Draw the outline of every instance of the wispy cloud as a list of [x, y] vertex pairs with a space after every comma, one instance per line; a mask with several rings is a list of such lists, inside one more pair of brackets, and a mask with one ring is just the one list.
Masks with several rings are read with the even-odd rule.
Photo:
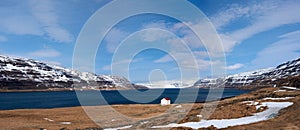
[[115, 51], [124, 38], [126, 38], [127, 35], [129, 35], [129, 33], [120, 29], [116, 28], [111, 29], [110, 31], [105, 38], [106, 39], [104, 39], [107, 44], [106, 45], [107, 51], [111, 53], [115, 52]]
[[[204, 59], [208, 57], [208, 53], [205, 51], [194, 51], [192, 52], [191, 52], [196, 59]], [[169, 62], [175, 59], [172, 59], [174, 58], [169, 55], [164, 55], [164, 56], [154, 61], [156, 63], [164, 63]], [[181, 55], [185, 55], [184, 53]], [[190, 57], [189, 59], [191, 59]]]
[[263, 32], [285, 25], [292, 24], [300, 22], [300, 17], [297, 12], [300, 12], [300, 1], [276, 1], [270, 0], [272, 1], [265, 1], [259, 4], [252, 3], [247, 6], [241, 6], [237, 5], [231, 6], [225, 10], [221, 10], [219, 13], [212, 17], [213, 22], [219, 29], [228, 25], [232, 25], [232, 21], [241, 20], [241, 17], [250, 22], [241, 28], [236, 28], [236, 30], [230, 33], [225, 33], [221, 34], [221, 38], [223, 42], [225, 52], [230, 52], [234, 46], [249, 38], [250, 38], [256, 34]]
[[43, 50], [39, 50], [34, 52], [29, 53], [29, 56], [38, 57], [56, 57], [60, 56], [60, 52], [57, 51], [53, 49], [41, 49]]
[[224, 8], [220, 9], [221, 10], [217, 13], [211, 16], [210, 19], [216, 28], [216, 29], [221, 30], [228, 25], [232, 24], [235, 21], [239, 19], [248, 19], [252, 17], [252, 18], [259, 14], [263, 11], [269, 10], [271, 8], [275, 8], [270, 3], [266, 4], [269, 6], [265, 6], [264, 4], [260, 3], [256, 3], [253, 1], [247, 1], [249, 2], [244, 2], [243, 5], [236, 4], [232, 4], [227, 6], [224, 6]]
[[245, 65], [238, 63], [235, 64], [231, 65], [226, 67], [227, 70], [234, 70], [239, 69]]
[[[228, 52], [228, 46], [223, 46], [217, 43], [220, 43], [216, 32], [208, 31], [206, 30], [207, 28], [205, 24], [201, 22], [195, 23], [187, 22], [189, 23], [172, 23], [164, 22], [164, 25], [161, 21], [159, 24], [150, 23], [151, 27], [155, 25], [154, 27], [158, 27], [162, 29], [165, 29], [173, 33], [178, 37], [167, 37], [168, 39], [166, 42], [167, 43], [175, 49], [180, 49], [183, 45], [194, 51], [205, 49], [210, 52], [205, 56], [218, 57], [222, 56], [223, 52]], [[201, 35], [199, 38], [192, 30], [192, 29], [197, 30], [202, 30]], [[167, 38], [163, 35], [157, 35], [157, 39], [161, 38], [162, 39]], [[207, 43], [202, 43], [205, 42]]]
[[[172, 23], [160, 21], [157, 23], [148, 23], [150, 24], [144, 26], [144, 28], [157, 28], [170, 31], [176, 35], [177, 35], [177, 37], [171, 36], [166, 36], [158, 32], [152, 32], [153, 36], [155, 36], [155, 38], [150, 38], [152, 39], [159, 40], [163, 43], [167, 43], [170, 48], [172, 48], [172, 51], [162, 57], [159, 58], [153, 61], [155, 63], [165, 63], [173, 61], [181, 65], [182, 68], [191, 69], [200, 69], [200, 71], [206, 71], [214, 64], [218, 61], [214, 61], [214, 59], [208, 60], [206, 60], [212, 57], [217, 56], [216, 53], [221, 51], [219, 45], [213, 44], [207, 44], [204, 46], [200, 38], [199, 38], [188, 28], [191, 27], [196, 29], [203, 28], [203, 27], [202, 23]], [[209, 48], [211, 50], [216, 52], [210, 52], [209, 52], [203, 50], [205, 47]], [[214, 35], [212, 34], [206, 34], [209, 35]], [[202, 49], [203, 51], [198, 51]], [[145, 42], [149, 42], [151, 41], [147, 41]]]
[[0, 28], [1, 32], [6, 34], [21, 35], [28, 35], [43, 36], [48, 39], [55, 40], [53, 41], [64, 43], [68, 43], [73, 41], [73, 36], [70, 32], [60, 25], [59, 19], [60, 17], [58, 12], [59, 8], [56, 8], [55, 1], [47, 0], [29, 0], [27, 1], [9, 1], [5, 6], [1, 6], [0, 11], [1, 20], [0, 21]]
[[[278, 3], [281, 5], [277, 5], [278, 7], [267, 11], [262, 14], [255, 19], [250, 26], [247, 27], [237, 31], [230, 35], [239, 41], [245, 40], [246, 39], [254, 35], [255, 34], [269, 30], [274, 28], [279, 27], [283, 25], [289, 24], [298, 23], [300, 22], [300, 17], [298, 14], [299, 11], [300, 13], [300, 2], [291, 4], [292, 3], [287, 2], [285, 3]], [[266, 7], [268, 6], [266, 5], [265, 5]]]
[[216, 61], [204, 60], [204, 58], [197, 54], [201, 53], [201, 54], [205, 52], [198, 52], [184, 53], [178, 52], [180, 53], [174, 52], [170, 54], [173, 56], [167, 55], [166, 55], [154, 61], [154, 63], [165, 63], [173, 61], [177, 63], [178, 64], [182, 65], [181, 67], [185, 68], [194, 69], [200, 69], [201, 71], [205, 71]]
[[299, 46], [300, 38], [300, 32], [299, 30], [280, 36], [281, 40], [269, 45], [268, 47], [259, 52], [258, 52], [257, 56], [252, 62], [252, 64], [258, 67], [273, 67], [277, 65], [279, 64], [277, 63], [282, 63], [292, 59], [298, 58], [300, 55], [300, 44]]
[[142, 39], [144, 42], [148, 42], [161, 41], [161, 39], [167, 38], [172, 36], [168, 35], [166, 32], [155, 30], [157, 31], [145, 31], [140, 34]]
[[163, 40], [167, 38], [167, 43], [168, 43], [175, 46], [176, 48], [177, 44], [182, 44], [184, 40], [184, 43], [191, 48], [196, 48], [203, 47], [203, 45], [198, 37], [191, 31], [187, 25], [188, 24], [192, 27], [198, 26], [198, 24], [184, 23], [175, 23], [163, 21], [162, 20], [160, 21], [150, 22], [143, 25], [142, 29], [147, 29], [151, 28], [154, 29], [154, 28], [166, 31], [170, 31], [170, 33], [172, 33], [177, 36], [176, 38], [166, 34], [165, 32], [155, 30], [157, 31], [153, 32], [146, 32], [145, 34], [141, 35], [145, 42], [151, 42], [156, 40], [159, 41]]
[[55, 6], [52, 0], [32, 0], [28, 3], [30, 3], [31, 12], [35, 18], [36, 18], [48, 37], [58, 42], [65, 42], [67, 43], [73, 41], [73, 37], [72, 34], [58, 24], [59, 17], [57, 14]]
[[32, 14], [27, 11], [29, 10], [26, 1], [17, 1], [19, 2], [12, 1], [7, 2], [9, 3], [3, 3], [8, 5], [2, 6], [1, 5], [0, 12], [1, 19], [0, 22], [0, 31], [7, 34], [24, 35], [36, 35], [40, 36], [43, 35], [43, 32], [38, 22], [35, 18], [35, 17], [31, 15]]

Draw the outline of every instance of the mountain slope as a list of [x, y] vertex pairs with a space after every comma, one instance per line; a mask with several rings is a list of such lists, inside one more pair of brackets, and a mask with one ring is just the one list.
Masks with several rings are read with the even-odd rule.
[[76, 70], [67, 69], [57, 66], [48, 65], [48, 64], [30, 59], [17, 58], [13, 58], [5, 56], [0, 56], [0, 89], [34, 89], [57, 88], [71, 88], [75, 87], [74, 84], [77, 84], [80, 88], [99, 89], [126, 89], [134, 87], [125, 77], [106, 75], [97, 75], [92, 73], [76, 71]]
[[225, 87], [238, 87], [249, 86], [253, 87], [270, 86], [279, 85], [298, 86], [298, 82], [299, 82], [298, 78], [300, 75], [300, 58], [298, 58], [298, 59], [286, 62], [286, 63], [281, 64], [274, 68], [270, 68], [262, 69], [248, 72], [238, 73], [240, 74], [229, 75], [224, 78], [220, 78], [216, 79], [211, 78], [201, 79], [197, 81], [194, 85], [194, 86], [199, 87], [204, 87], [217, 86], [223, 83], [225, 84]]

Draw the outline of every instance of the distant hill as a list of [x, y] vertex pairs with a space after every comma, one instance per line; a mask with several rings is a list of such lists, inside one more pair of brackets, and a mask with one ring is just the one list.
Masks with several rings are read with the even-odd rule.
[[300, 87], [300, 58], [281, 64], [276, 67], [257, 70], [231, 75], [221, 78], [211, 78], [201, 79], [196, 82], [193, 86], [196, 87], [216, 87], [223, 83], [224, 83], [225, 87], [249, 88], [263, 87], [278, 86], [287, 86]]
[[[0, 89], [9, 90], [37, 89], [62, 88], [71, 89], [75, 87], [74, 84], [80, 87], [76, 89], [128, 89], [135, 88], [135, 85], [131, 84], [126, 78], [118, 76], [106, 75], [97, 75], [92, 73], [86, 72], [82, 72], [74, 70], [64, 68], [57, 66], [51, 65], [41, 62], [30, 59], [18, 58], [13, 58], [5, 56], [0, 56]], [[136, 86], [139, 88], [145, 88], [140, 86]]]

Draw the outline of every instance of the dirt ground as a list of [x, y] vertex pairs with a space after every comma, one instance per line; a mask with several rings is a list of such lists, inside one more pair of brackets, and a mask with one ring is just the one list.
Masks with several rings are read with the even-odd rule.
[[[68, 108], [43, 109], [34, 109], [14, 110], [10, 110], [0, 111], [0, 129], [23, 129], [27, 130], [34, 129], [63, 129], [61, 128], [70, 129], [75, 129], [96, 128], [100, 128], [98, 124], [91, 120], [86, 114], [82, 107], [72, 107]], [[118, 122], [117, 125], [128, 124], [127, 122], [120, 121], [116, 118], [113, 118], [115, 114], [111, 112], [112, 108], [116, 111], [123, 115], [130, 117], [135, 121], [141, 120], [145, 118], [152, 117], [164, 113], [168, 108], [168, 106], [152, 105], [115, 105], [111, 107], [109, 106], [88, 106], [84, 108], [91, 113], [98, 113], [94, 114], [100, 117], [96, 119], [101, 119], [101, 122], [105, 123], [107, 127], [111, 125], [116, 125], [116, 123], [110, 123], [113, 122]]]
[[[163, 106], [152, 104], [143, 105], [139, 104], [135, 105], [124, 105], [102, 106], [88, 106], [83, 108], [81, 107], [59, 108], [51, 109], [33, 109], [11, 110], [6, 110], [0, 111], [0, 129], [8, 130], [13, 129], [27, 130], [38, 129], [36, 130], [45, 129], [49, 130], [64, 129], [71, 129], [69, 130], [78, 129], [88, 129], [114, 128], [131, 125], [129, 129], [148, 129], [152, 126], [161, 125], [165, 125], [171, 123], [181, 123], [194, 121], [198, 121], [205, 117], [198, 117], [204, 107], [204, 103], [197, 103], [195, 104], [175, 104], [167, 106]], [[211, 102], [212, 106], [217, 105], [217, 107], [213, 113], [206, 119], [226, 119], [243, 117], [252, 115], [254, 113], [258, 112], [254, 106], [246, 105], [243, 101], [259, 101], [263, 98], [268, 97], [297, 97], [287, 100], [294, 102], [294, 105], [280, 111], [280, 116], [274, 118], [266, 121], [246, 125], [230, 127], [225, 129], [300, 129], [300, 91], [291, 91], [291, 90], [279, 92], [273, 92], [279, 89], [277, 88], [265, 88], [246, 94], [220, 101], [216, 104], [216, 102]], [[181, 127], [179, 128], [171, 128], [174, 129], [190, 129]], [[213, 126], [205, 129], [215, 129]]]

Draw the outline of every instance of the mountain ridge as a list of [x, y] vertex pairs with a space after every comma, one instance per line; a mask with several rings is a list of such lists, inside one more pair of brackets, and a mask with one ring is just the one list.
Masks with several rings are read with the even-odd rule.
[[[35, 60], [23, 58], [13, 58], [6, 56], [0, 55], [0, 90], [14, 90], [37, 89], [50, 89], [54, 88], [71, 89], [97, 89], [104, 90], [127, 89], [147, 89], [146, 85], [136, 85], [132, 83], [124, 77], [112, 75], [104, 75], [102, 74], [98, 75], [88, 72], [81, 72], [79, 71], [61, 67], [56, 65], [51, 65]], [[227, 87], [240, 88], [257, 88], [267, 86], [277, 86], [281, 85], [289, 86], [300, 87], [300, 58], [280, 64], [280, 65], [274, 67], [245, 72], [231, 75], [221, 78], [210, 78], [200, 79], [191, 86], [200, 88], [211, 87], [217, 87], [223, 84]]]
[[300, 58], [296, 58], [298, 59], [291, 60], [274, 67], [264, 69], [260, 69], [252, 71], [244, 72], [227, 76], [222, 78], [211, 78], [199, 79], [199, 80], [195, 82], [194, 87], [216, 87], [222, 85], [220, 84], [224, 84], [224, 87], [246, 88], [247, 87], [254, 88], [258, 87], [283, 86], [281, 85], [289, 86], [300, 87]]
[[88, 72], [82, 72], [75, 70], [73, 70], [54, 65], [50, 65], [45, 63], [30, 59], [22, 58], [13, 58], [6, 56], [0, 55], [0, 89], [5, 90], [18, 89], [16, 90], [29, 89], [39, 89], [60, 88], [71, 89], [75, 88], [80, 89], [103, 89], [107, 90], [114, 89], [131, 89], [137, 87], [125, 78], [120, 76], [104, 75], [98, 75]]

